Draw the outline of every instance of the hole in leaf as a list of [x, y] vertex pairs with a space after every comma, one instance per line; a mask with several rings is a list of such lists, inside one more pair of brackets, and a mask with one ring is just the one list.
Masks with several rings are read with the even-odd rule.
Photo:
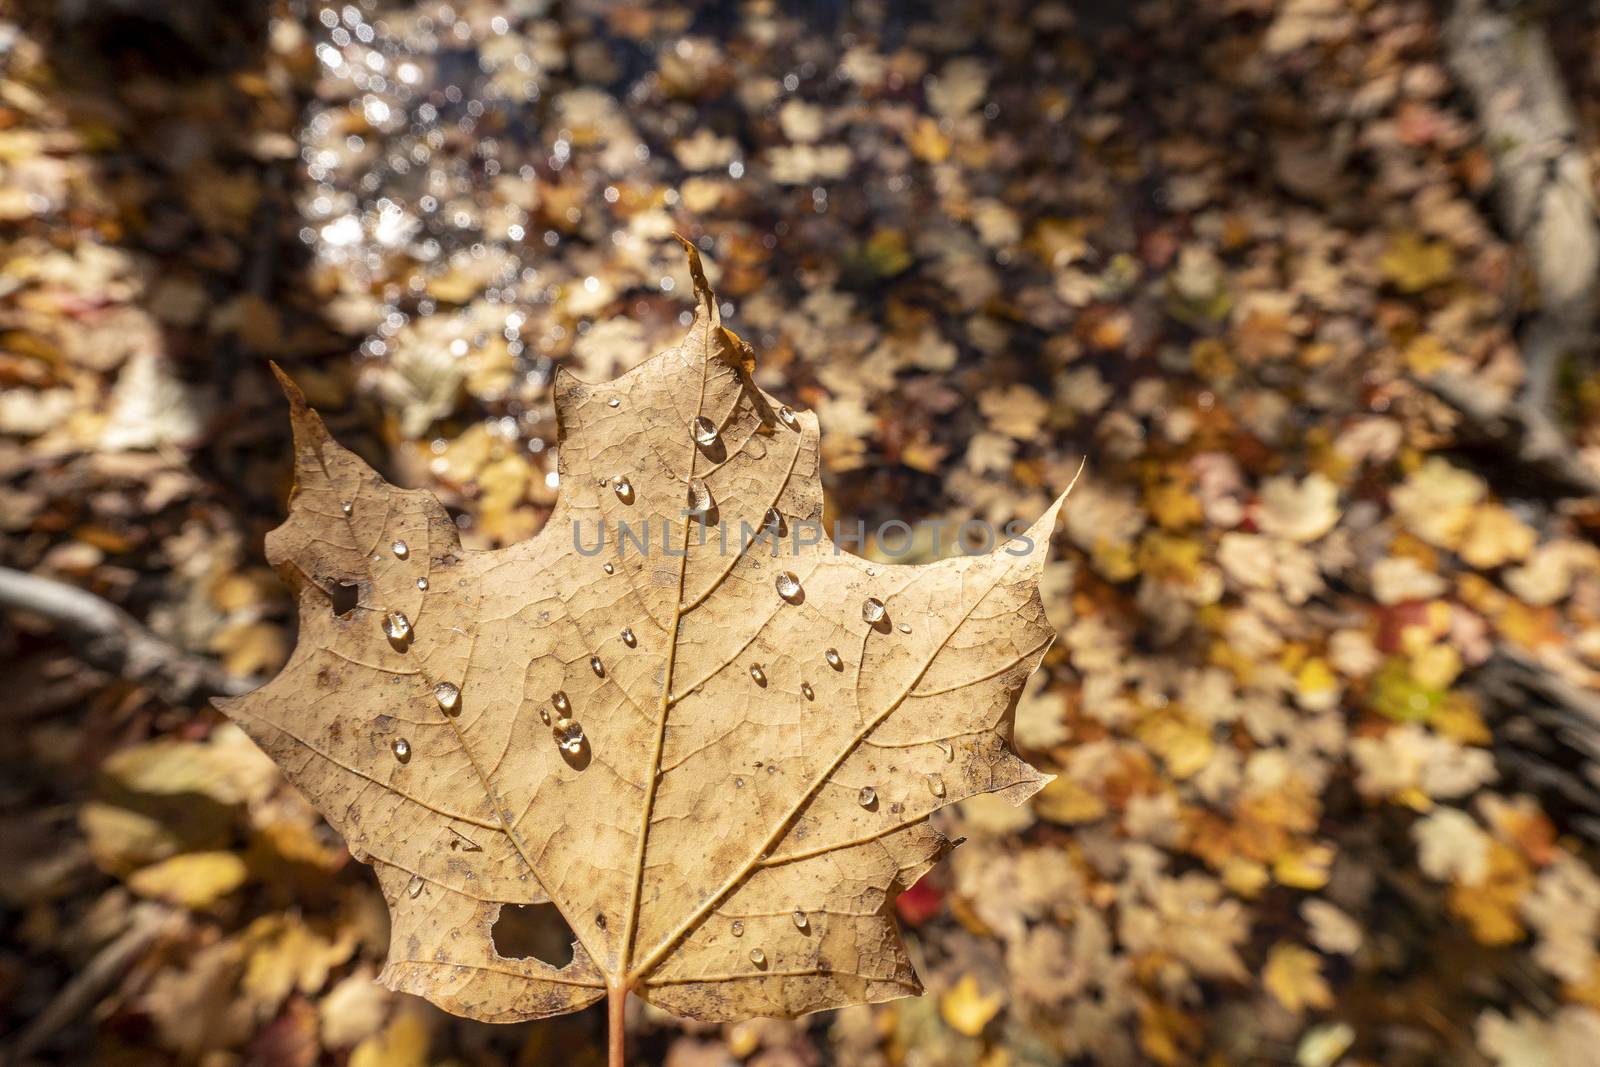
[[531, 905], [504, 905], [491, 930], [492, 941], [497, 954], [504, 959], [533, 958], [557, 968], [563, 968], [572, 962], [575, 935], [553, 903]]
[[356, 584], [336, 580], [329, 591], [331, 603], [331, 609], [336, 616], [346, 617], [358, 606], [359, 588]]

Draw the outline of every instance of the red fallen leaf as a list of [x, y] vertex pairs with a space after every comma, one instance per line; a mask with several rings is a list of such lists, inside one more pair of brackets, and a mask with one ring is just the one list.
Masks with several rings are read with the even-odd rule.
[[909, 926], [920, 926], [939, 914], [943, 907], [945, 892], [935, 885], [932, 876], [925, 876], [899, 895], [894, 902], [899, 918]]
[[1379, 612], [1379, 629], [1375, 643], [1380, 651], [1392, 655], [1401, 651], [1403, 646], [1402, 638], [1404, 630], [1410, 627], [1426, 625], [1428, 620], [1427, 602], [1418, 600], [1405, 600], [1397, 603]]

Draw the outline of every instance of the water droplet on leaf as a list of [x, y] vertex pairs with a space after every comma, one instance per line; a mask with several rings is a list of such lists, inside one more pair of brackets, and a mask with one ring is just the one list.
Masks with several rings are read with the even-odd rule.
[[833, 669], [837, 671], [842, 670], [843, 666], [843, 662], [841, 657], [837, 650], [833, 648], [826, 649], [825, 658], [827, 664]]
[[607, 402], [609, 407], [616, 408], [620, 406], [621, 402], [619, 398], [615, 397], [610, 397]]
[[946, 787], [941, 775], [934, 774], [929, 776], [927, 780], [930, 791], [936, 798], [943, 798], [946, 794]]
[[570, 703], [568, 698], [564, 691], [559, 691], [551, 695], [551, 702], [556, 711], [564, 718], [570, 710]]
[[765, 686], [766, 682], [766, 677], [762, 668], [760, 665], [752, 665], [749, 669], [749, 673], [752, 679], [759, 685]]
[[703, 479], [695, 478], [689, 484], [687, 498], [689, 510], [698, 515], [704, 515], [712, 509], [714, 503], [710, 489]]
[[405, 738], [396, 739], [390, 744], [393, 754], [401, 763], [405, 763], [409, 761], [411, 754], [411, 748], [408, 741]]
[[353, 510], [353, 504], [349, 501], [341, 501], [340, 506], [341, 512], [346, 516], [352, 515]]
[[878, 598], [870, 597], [864, 600], [862, 607], [862, 617], [868, 624], [876, 624], [884, 619], [886, 615], [886, 610], [884, 605]]
[[806, 930], [809, 924], [807, 916], [802, 910], [796, 909], [792, 914], [793, 922], [797, 929]]
[[407, 884], [407, 893], [410, 898], [415, 899], [420, 895], [424, 885], [424, 881], [419, 875], [414, 875]]
[[911, 628], [909, 624], [901, 623], [898, 628], [902, 634], [911, 634]]
[[798, 421], [795, 411], [788, 405], [784, 405], [780, 407], [778, 414], [780, 419], [784, 425], [792, 429], [798, 428]]
[[740, 920], [734, 920], [731, 925], [731, 932], [734, 937], [742, 937], [744, 932], [744, 923]]
[[760, 948], [756, 948], [751, 950], [749, 955], [752, 963], [758, 967], [764, 967], [766, 960], [765, 952]]
[[814, 700], [814, 691], [809, 682], [803, 682], [801, 688], [803, 696], [809, 701]]
[[425, 577], [419, 577], [416, 582], [416, 587], [421, 591], [426, 591], [429, 587], [429, 580]]
[[402, 612], [392, 611], [386, 614], [383, 623], [383, 630], [387, 637], [394, 641], [405, 641], [411, 634], [412, 630], [407, 616]]
[[617, 497], [625, 503], [631, 502], [633, 498], [633, 487], [628, 479], [619, 475], [614, 478], [613, 483], [613, 489]]
[[557, 721], [553, 728], [553, 735], [560, 749], [567, 754], [576, 754], [581, 750], [585, 741], [585, 735], [582, 725], [574, 720], [564, 718]]
[[441, 708], [447, 713], [454, 713], [459, 709], [460, 693], [459, 688], [454, 684], [448, 681], [441, 681], [434, 688], [434, 695]]
[[632, 648], [636, 646], [637, 640], [635, 635], [631, 628], [624, 628], [621, 632], [621, 638], [627, 647]]
[[703, 447], [709, 448], [717, 443], [719, 436], [719, 432], [715, 424], [703, 414], [696, 417], [691, 426], [691, 432], [696, 443]]
[[858, 801], [861, 806], [865, 808], [870, 808], [877, 802], [877, 795], [874, 787], [870, 786], [863, 786], [858, 793]]
[[608, 575], [615, 573], [613, 563], [607, 562], [603, 564], [603, 571]]
[[776, 590], [781, 597], [786, 600], [794, 600], [801, 592], [801, 585], [796, 575], [790, 571], [783, 571], [778, 574], [775, 581]]
[[605, 677], [605, 668], [598, 656], [591, 656], [589, 664], [596, 676], [601, 677]]
[[396, 540], [391, 544], [391, 549], [396, 558], [403, 560], [409, 557], [409, 549], [405, 541], [400, 540]]

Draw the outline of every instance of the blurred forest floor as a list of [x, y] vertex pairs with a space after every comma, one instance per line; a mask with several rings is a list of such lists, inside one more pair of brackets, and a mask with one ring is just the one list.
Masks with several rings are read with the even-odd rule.
[[[1590, 1064], [1600, 1037], [1600, 697], [1599, 374], [1593, 359], [1561, 362], [1548, 385], [1560, 456], [1531, 459], [1491, 415], [1519, 391], [1542, 254], [1496, 203], [1497, 153], [1446, 56], [1441, 8], [1402, 0], [1202, 0], [1198, 2], [652, 6], [544, 2], [311, 5], [4, 0], [0, 14], [0, 564], [95, 592], [182, 652], [154, 666], [22, 610], [1, 617], [0, 1040], [21, 1062], [392, 1065], [601, 1063], [599, 1012], [507, 1029], [464, 1022], [374, 985], [388, 935], [375, 880], [204, 695], [273, 673], [292, 646], [292, 607], [261, 553], [289, 490], [288, 418], [265, 361], [283, 363], [342, 438], [393, 480], [439, 493], [471, 546], [507, 544], [538, 531], [557, 493], [550, 380], [557, 362], [599, 380], [675, 340], [689, 289], [676, 228], [708, 255], [729, 323], [757, 347], [761, 385], [820, 414], [831, 514], [849, 519], [1033, 519], [1089, 457], [1059, 534], [1046, 599], [1061, 636], [1018, 707], [1017, 744], [1058, 779], [1025, 808], [967, 801], [945, 823], [966, 845], [897, 903], [930, 995], [793, 1021], [695, 1027], [634, 1004], [638, 1061], [701, 1065], [918, 1064]], [[1583, 205], [1600, 130], [1600, 23], [1566, 6], [1516, 16], [1548, 30], [1578, 122], [1548, 167]]]

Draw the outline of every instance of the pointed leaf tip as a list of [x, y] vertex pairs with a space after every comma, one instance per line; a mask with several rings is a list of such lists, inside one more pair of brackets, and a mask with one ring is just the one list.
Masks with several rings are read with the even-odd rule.
[[285, 396], [295, 411], [304, 411], [308, 406], [304, 393], [294, 380], [290, 377], [276, 361], [269, 361], [269, 366]]
[[1087, 455], [1080, 461], [1080, 465], [1068, 485], [1057, 498], [1035, 526], [1035, 531], [1042, 533], [1046, 542], [1053, 535], [1060, 513], [1087, 468]]
[[674, 232], [673, 236], [685, 248], [691, 274], [697, 295], [706, 307], [715, 313], [716, 305], [714, 293], [705, 273], [701, 256], [695, 244], [681, 233]]

